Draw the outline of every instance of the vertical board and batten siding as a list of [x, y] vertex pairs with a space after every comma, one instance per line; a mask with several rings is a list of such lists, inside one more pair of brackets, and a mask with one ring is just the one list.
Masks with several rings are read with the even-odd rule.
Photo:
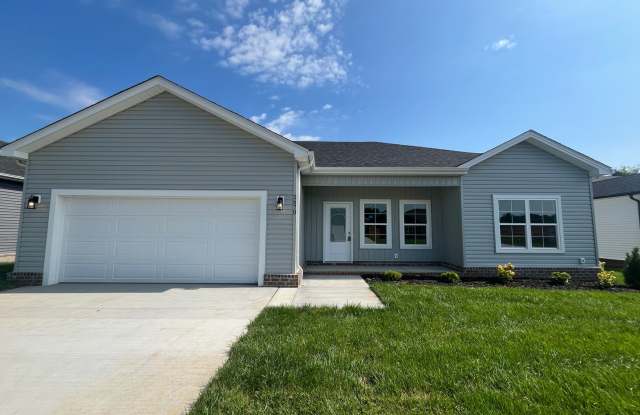
[[[443, 260], [445, 250], [449, 245], [445, 238], [460, 238], [459, 234], [445, 230], [445, 223], [451, 223], [445, 217], [451, 214], [449, 207], [444, 205], [443, 193], [454, 190], [451, 188], [418, 188], [350, 187], [319, 187], [312, 186], [303, 188], [304, 200], [303, 211], [304, 257], [305, 261], [318, 262], [323, 261], [323, 202], [351, 202], [353, 206], [353, 262], [379, 261], [386, 262], [438, 262]], [[392, 249], [360, 249], [360, 203], [361, 199], [390, 199], [392, 214], [391, 230], [392, 234]], [[432, 244], [432, 249], [400, 249], [400, 227], [399, 200], [424, 200], [431, 200]], [[394, 253], [398, 253], [399, 257], [394, 260]]]
[[22, 201], [22, 183], [13, 181], [4, 180], [0, 179], [0, 256], [7, 256], [14, 255], [16, 251], [16, 244], [17, 240], [20, 216], [20, 209]]
[[[619, 260], [624, 260], [626, 253], [630, 252], [634, 247], [640, 247], [640, 223], [638, 203], [625, 194], [624, 196], [595, 199], [594, 204], [599, 253], [600, 258]], [[640, 194], [636, 194], [635, 197], [640, 200]]]
[[[16, 272], [42, 272], [43, 268], [51, 189], [232, 190], [268, 190], [265, 273], [290, 273], [294, 271], [294, 205], [296, 164], [292, 155], [168, 93], [163, 93], [30, 154], [25, 187], [26, 194], [42, 194], [42, 204], [35, 210], [23, 210], [23, 225], [20, 233]], [[274, 207], [277, 195], [285, 196], [285, 209], [277, 212]]]
[[[547, 267], [592, 267], [597, 265], [591, 193], [591, 182], [588, 172], [546, 152], [528, 143], [521, 143], [472, 167], [463, 178], [462, 186], [463, 200], [463, 219], [464, 259], [466, 267], [495, 267], [497, 263], [513, 262], [516, 266]], [[560, 195], [561, 199], [565, 249], [565, 253], [541, 253], [497, 254], [495, 250], [493, 194], [540, 195]], [[586, 264], [580, 264], [580, 258], [585, 258]]]

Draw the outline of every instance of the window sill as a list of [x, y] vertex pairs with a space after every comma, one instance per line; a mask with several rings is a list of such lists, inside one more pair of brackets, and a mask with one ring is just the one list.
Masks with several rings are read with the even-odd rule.
[[508, 254], [561, 254], [565, 253], [565, 250], [560, 248], [521, 248], [523, 249], [517, 248], [497, 248], [495, 253]]
[[370, 244], [372, 245], [365, 244], [361, 244], [360, 247], [360, 249], [392, 249], [392, 247], [390, 244], [382, 245], [378, 245]]
[[432, 249], [432, 246], [430, 245], [407, 245], [401, 244], [400, 249], [405, 250], [428, 250]]

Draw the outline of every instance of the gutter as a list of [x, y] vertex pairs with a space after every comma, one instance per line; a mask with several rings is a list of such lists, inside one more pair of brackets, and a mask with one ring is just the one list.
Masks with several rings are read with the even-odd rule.
[[629, 196], [628, 197], [636, 202], [638, 206], [638, 215], [639, 225], [640, 223], [640, 199], [637, 199], [633, 196], [635, 195], [631, 193], [627, 195]]

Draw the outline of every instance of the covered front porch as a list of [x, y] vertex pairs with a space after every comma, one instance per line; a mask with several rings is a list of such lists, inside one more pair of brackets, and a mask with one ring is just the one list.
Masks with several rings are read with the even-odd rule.
[[334, 264], [324, 263], [322, 264], [307, 264], [302, 267], [306, 278], [309, 275], [380, 275], [389, 270], [397, 271], [407, 276], [413, 276], [436, 277], [445, 272], [455, 270], [451, 268], [441, 265], [426, 265], [406, 263], [404, 264], [384, 263], [378, 264]]
[[462, 250], [462, 221], [459, 177], [423, 176], [409, 177], [395, 176], [302, 176], [300, 263], [305, 274], [335, 274], [348, 275], [377, 274], [392, 269], [408, 274], [423, 275], [435, 275], [463, 265]]

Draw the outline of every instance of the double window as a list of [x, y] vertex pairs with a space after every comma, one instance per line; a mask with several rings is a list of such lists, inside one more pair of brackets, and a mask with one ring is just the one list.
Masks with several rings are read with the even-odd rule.
[[564, 252], [561, 214], [561, 202], [559, 196], [530, 196], [494, 195], [494, 215], [496, 246], [496, 252]]
[[[361, 200], [360, 216], [360, 244], [360, 248], [387, 249], [392, 249], [392, 209], [390, 200]], [[399, 205], [400, 233], [400, 249], [426, 249], [431, 248], [431, 206], [429, 200], [400, 200]]]

